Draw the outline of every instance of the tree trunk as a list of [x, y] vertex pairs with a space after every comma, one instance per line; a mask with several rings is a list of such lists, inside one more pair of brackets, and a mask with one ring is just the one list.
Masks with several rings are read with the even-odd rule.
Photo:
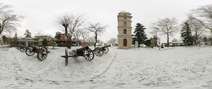
[[95, 31], [95, 41], [94, 46], [95, 48], [98, 40], [97, 36], [97, 34], [98, 36], [97, 31]]
[[65, 43], [67, 48], [70, 49], [72, 47], [68, 44], [70, 43], [70, 38], [68, 34], [68, 25], [66, 25], [64, 26], [65, 30], [65, 35], [67, 39], [66, 38], [66, 43]]
[[167, 47], [169, 47], [169, 33], [167, 31]]
[[140, 41], [137, 41], [138, 48], [140, 48]]
[[72, 35], [68, 36], [68, 46], [67, 46], [70, 50], [72, 46], [72, 36], [70, 36]]
[[64, 26], [65, 30], [65, 36], [68, 37], [68, 26]]
[[198, 43], [198, 34], [196, 30], [195, 35], [195, 44], [197, 47]]

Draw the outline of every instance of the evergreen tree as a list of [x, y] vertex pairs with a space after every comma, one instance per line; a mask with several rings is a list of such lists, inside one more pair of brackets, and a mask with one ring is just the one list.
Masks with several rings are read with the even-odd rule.
[[133, 37], [132, 40], [132, 44], [135, 45], [135, 37]]
[[2, 36], [3, 44], [7, 44], [8, 40], [8, 38], [4, 35]]
[[146, 29], [142, 24], [138, 23], [137, 22], [136, 27], [134, 32], [135, 36], [135, 40], [138, 44], [138, 47], [140, 47], [140, 44], [144, 44], [147, 38], [144, 30]]
[[190, 26], [189, 25], [187, 22], [185, 22], [183, 27], [181, 31], [181, 37], [183, 38], [183, 42], [186, 46], [190, 46], [193, 45], [193, 39]]

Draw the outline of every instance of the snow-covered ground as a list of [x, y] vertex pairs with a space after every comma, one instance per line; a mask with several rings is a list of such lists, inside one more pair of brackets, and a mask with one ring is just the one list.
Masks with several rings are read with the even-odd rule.
[[51, 49], [47, 59], [42, 62], [38, 61], [35, 56], [30, 57], [20, 52], [14, 48], [0, 48], [0, 89], [212, 89], [212, 47], [190, 47], [186, 48], [182, 47], [177, 47], [175, 48], [167, 48], [159, 50], [155, 48], [155, 49], [146, 48], [134, 49], [123, 49], [111, 48], [109, 53], [102, 57], [96, 57], [92, 62], [88, 62], [81, 57], [77, 58], [70, 58], [68, 67], [64, 65], [64, 59], [59, 56], [64, 55], [64, 48]]

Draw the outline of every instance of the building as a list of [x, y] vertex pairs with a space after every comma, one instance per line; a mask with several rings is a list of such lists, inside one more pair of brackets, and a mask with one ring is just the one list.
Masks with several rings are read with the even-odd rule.
[[3, 45], [3, 41], [1, 35], [0, 38], [0, 45]]
[[[19, 46], [27, 46], [25, 47], [32, 46], [43, 46], [41, 45], [52, 46], [53, 44], [52, 40], [53, 42], [54, 40], [55, 39], [49, 36], [43, 35], [41, 36], [36, 36], [33, 38], [27, 37], [18, 39], [16, 44]], [[45, 43], [44, 39], [45, 41], [46, 39], [46, 44], [43, 43]]]
[[57, 32], [55, 38], [56, 38], [56, 42], [58, 46], [67, 46], [67, 44], [70, 45], [74, 46], [78, 46], [80, 44], [80, 40], [73, 38], [71, 39], [73, 40], [68, 40], [67, 42], [67, 38], [64, 33]]
[[[44, 45], [45, 42], [43, 41], [46, 40], [46, 44], [45, 45], [53, 45], [51, 44], [51, 41], [54, 41], [54, 38], [51, 37], [51, 36], [48, 36], [48, 35], [40, 35], [40, 36], [36, 36], [33, 38], [35, 40], [35, 43], [36, 45]], [[44, 43], [43, 43], [44, 42]]]
[[18, 39], [17, 42], [17, 46], [26, 46], [26, 47], [30, 46], [35, 45], [35, 41], [31, 38], [20, 38], [22, 39]]
[[131, 36], [132, 30], [131, 23], [132, 23], [131, 19], [132, 19], [131, 13], [127, 12], [123, 12], [125, 11], [121, 12], [120, 12], [117, 17], [118, 17], [118, 47], [121, 48], [131, 48], [132, 46], [132, 34]]

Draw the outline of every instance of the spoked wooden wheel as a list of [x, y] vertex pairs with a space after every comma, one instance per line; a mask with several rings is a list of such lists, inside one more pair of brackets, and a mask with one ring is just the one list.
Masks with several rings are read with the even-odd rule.
[[103, 56], [104, 52], [99, 49], [101, 48], [96, 48], [94, 51], [94, 53], [95, 55], [100, 57]]
[[48, 54], [47, 50], [44, 48], [39, 49], [39, 52], [37, 54], [37, 56], [38, 60], [42, 61], [46, 59]]
[[21, 52], [25, 52], [27, 50], [23, 47], [21, 47], [19, 48]]
[[92, 61], [94, 58], [94, 54], [92, 50], [88, 49], [89, 50], [84, 50], [84, 56], [87, 61]]
[[28, 47], [30, 48], [27, 48], [25, 52], [27, 54], [25, 55], [32, 56], [36, 53], [34, 52], [32, 47]]
[[104, 54], [107, 54], [109, 52], [109, 48], [107, 46], [104, 50]]

